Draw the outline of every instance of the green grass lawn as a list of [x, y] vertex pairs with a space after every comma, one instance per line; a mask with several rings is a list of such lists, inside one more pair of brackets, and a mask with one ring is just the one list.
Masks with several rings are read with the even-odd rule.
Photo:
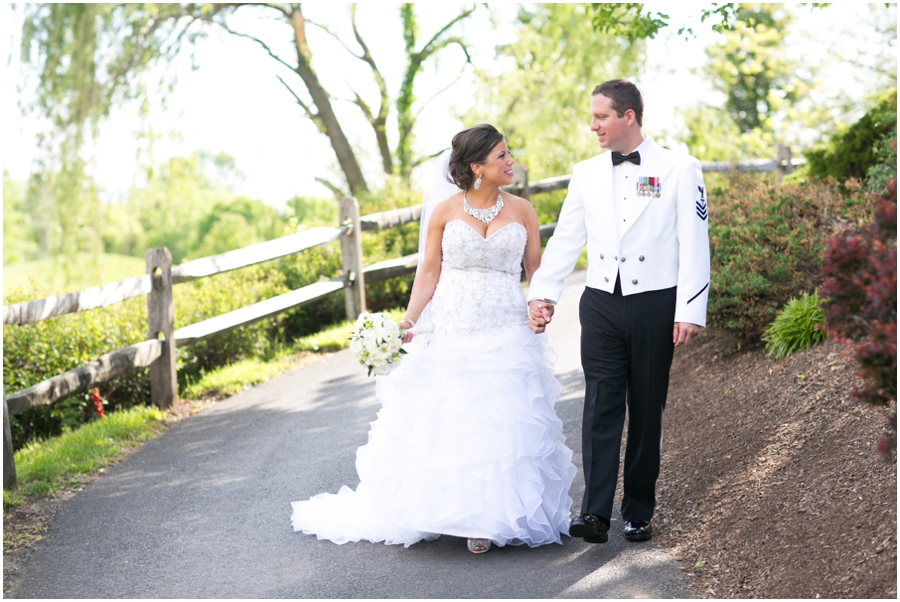
[[66, 261], [60, 257], [55, 257], [3, 265], [3, 292], [5, 296], [14, 287], [30, 288], [32, 278], [38, 287], [56, 292], [77, 290], [143, 275], [146, 271], [144, 258], [113, 254], [102, 253], [96, 256], [88, 253], [79, 253], [72, 257], [71, 261]]
[[124, 451], [137, 446], [162, 432], [165, 412], [153, 407], [140, 406], [109, 414], [103, 419], [99, 419], [49, 439], [32, 443], [15, 452], [14, 457], [19, 488], [11, 492], [4, 491], [4, 505], [16, 504], [19, 495], [46, 496], [62, 488], [77, 486], [85, 475], [102, 469], [118, 460]]

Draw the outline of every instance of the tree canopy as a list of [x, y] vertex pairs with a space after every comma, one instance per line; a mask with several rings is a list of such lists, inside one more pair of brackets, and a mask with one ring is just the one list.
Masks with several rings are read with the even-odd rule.
[[[354, 57], [368, 65], [380, 94], [374, 103], [355, 92], [353, 101], [371, 125], [384, 172], [408, 179], [412, 168], [425, 158], [415, 156], [412, 143], [416, 122], [423, 107], [416, 103], [416, 78], [427, 61], [454, 45], [468, 58], [467, 42], [454, 32], [454, 26], [471, 15], [476, 7], [464, 7], [434, 33], [422, 36], [414, 5], [404, 4], [398, 8], [405, 44], [405, 73], [394, 106], [398, 131], [396, 147], [391, 151], [387, 130], [392, 98], [380, 69], [357, 25], [357, 6], [351, 5], [349, 15], [354, 40], [343, 40], [327, 25], [307, 20], [300, 3], [164, 4], [27, 4], [22, 46], [22, 60], [38, 74], [38, 107], [68, 143], [62, 154], [77, 155], [87, 134], [108, 114], [113, 103], [141, 97], [147, 92], [144, 77], [151, 67], [180, 55], [214, 28], [254, 42], [259, 48], [258, 61], [274, 60], [286, 71], [278, 78], [305, 114], [328, 139], [344, 176], [344, 183], [323, 182], [336, 191], [346, 189], [355, 194], [369, 189], [355, 149], [351, 144], [334, 110], [335, 96], [328, 91], [317, 74], [314, 48], [309, 43], [308, 28], [317, 27], [336, 38]], [[238, 11], [250, 12], [260, 20], [275, 19], [291, 39], [292, 53], [285, 54], [279, 40], [268, 40], [238, 29], [233, 18]]]
[[479, 69], [475, 104], [463, 117], [464, 125], [473, 125], [479, 121], [490, 121], [506, 136], [513, 155], [528, 166], [530, 180], [569, 173], [574, 163], [597, 152], [596, 142], [588, 130], [590, 93], [597, 84], [616, 77], [633, 77], [639, 70], [644, 44], [640, 42], [624, 47], [618, 37], [608, 35], [598, 36], [594, 30], [585, 5], [559, 4], [540, 4], [530, 8], [520, 8], [516, 18], [516, 41], [497, 47], [497, 63], [510, 66], [500, 74], [490, 68]]

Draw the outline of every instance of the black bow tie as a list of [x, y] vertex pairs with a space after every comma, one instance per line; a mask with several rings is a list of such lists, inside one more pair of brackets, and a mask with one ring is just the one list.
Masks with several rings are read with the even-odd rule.
[[624, 155], [620, 153], [613, 151], [612, 154], [612, 162], [613, 166], [618, 165], [626, 161], [629, 161], [636, 165], [641, 165], [641, 160], [640, 155], [638, 151], [635, 151], [627, 155]]

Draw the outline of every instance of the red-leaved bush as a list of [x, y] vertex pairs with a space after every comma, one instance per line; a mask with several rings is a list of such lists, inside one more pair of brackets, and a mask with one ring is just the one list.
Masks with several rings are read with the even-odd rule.
[[[897, 201], [896, 178], [893, 178], [876, 201], [873, 223], [861, 229], [849, 228], [827, 241], [823, 274], [827, 279], [820, 292], [824, 300], [821, 305], [826, 317], [825, 325], [832, 338], [854, 347], [862, 384], [851, 391], [852, 397], [861, 402], [891, 408], [897, 397], [897, 266], [896, 257]], [[897, 418], [895, 407], [888, 418], [890, 435], [880, 440], [877, 447], [879, 453], [885, 457], [896, 448]]]

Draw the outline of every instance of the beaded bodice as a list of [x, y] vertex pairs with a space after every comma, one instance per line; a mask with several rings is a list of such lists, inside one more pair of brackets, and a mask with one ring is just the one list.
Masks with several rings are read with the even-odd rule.
[[515, 222], [505, 225], [485, 238], [464, 221], [457, 219], [446, 223], [442, 239], [442, 271], [431, 304], [432, 320], [436, 334], [457, 334], [479, 332], [510, 325], [527, 323], [527, 310], [521, 284], [521, 264], [527, 238], [525, 227]]

